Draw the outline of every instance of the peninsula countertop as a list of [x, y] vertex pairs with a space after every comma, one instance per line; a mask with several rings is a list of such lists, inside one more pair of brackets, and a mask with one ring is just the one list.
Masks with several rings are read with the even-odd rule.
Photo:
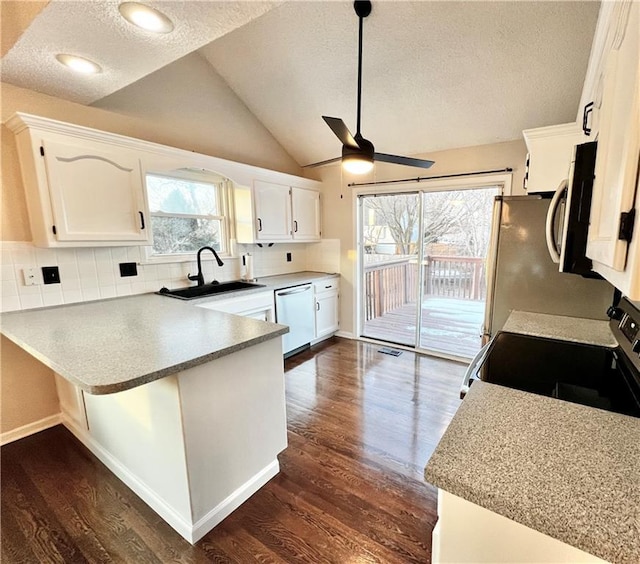
[[134, 296], [1, 314], [1, 333], [53, 370], [90, 394], [108, 394], [132, 388], [280, 336], [288, 332], [288, 327], [271, 323], [196, 307], [190, 303], [153, 294], [144, 294]]
[[441, 489], [596, 556], [614, 562], [640, 562], [640, 419], [562, 401], [484, 382], [478, 380], [471, 388], [425, 469], [425, 479]]

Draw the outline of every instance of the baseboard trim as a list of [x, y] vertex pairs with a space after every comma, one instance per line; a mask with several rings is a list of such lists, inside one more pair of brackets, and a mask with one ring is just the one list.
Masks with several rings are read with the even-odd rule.
[[193, 528], [191, 524], [144, 482], [122, 464], [93, 438], [87, 431], [82, 429], [73, 421], [63, 414], [62, 422], [77, 439], [86, 447], [115, 475], [186, 540], [191, 542]]
[[62, 419], [61, 414], [57, 412], [57, 414], [50, 416], [17, 428], [10, 431], [5, 432], [0, 435], [0, 446], [4, 446], [4, 445], [29, 436], [52, 427], [61, 423]]
[[271, 479], [278, 474], [280, 469], [278, 459], [276, 459], [256, 474], [195, 523], [192, 530], [192, 538], [188, 540], [193, 544], [199, 540], [241, 505], [262, 487]]
[[355, 338], [353, 334], [354, 333], [342, 331], [337, 331], [335, 334], [335, 336], [342, 337], [342, 338], [351, 339], [351, 340], [355, 339]]
[[144, 482], [123, 465], [96, 441], [91, 437], [87, 431], [82, 429], [72, 420], [62, 415], [62, 422], [79, 441], [84, 445], [112, 472], [188, 542], [194, 544], [254, 494], [272, 478], [277, 475], [280, 469], [277, 458], [257, 473], [196, 522], [192, 523], [181, 515]]

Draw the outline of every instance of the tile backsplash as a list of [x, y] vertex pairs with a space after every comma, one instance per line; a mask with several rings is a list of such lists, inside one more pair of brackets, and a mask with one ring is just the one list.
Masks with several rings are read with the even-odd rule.
[[[139, 247], [111, 247], [48, 249], [36, 247], [27, 242], [2, 242], [0, 256], [1, 312], [88, 301], [157, 291], [163, 286], [171, 288], [191, 285], [185, 276], [198, 272], [195, 260], [190, 262], [153, 264], [139, 262], [144, 258], [144, 250]], [[275, 244], [271, 247], [259, 247], [255, 245], [238, 245], [238, 254], [252, 253], [255, 277], [261, 277], [309, 270], [328, 272], [339, 272], [340, 240], [325, 239], [317, 243], [299, 244]], [[215, 278], [221, 282], [240, 278], [240, 258], [225, 259], [223, 268], [210, 260], [202, 261], [205, 280], [210, 281]], [[59, 266], [60, 284], [43, 285], [41, 266]], [[137, 276], [121, 277], [119, 264], [125, 262], [137, 262]], [[24, 284], [23, 269], [35, 269], [37, 284], [28, 286]], [[291, 261], [287, 262], [287, 253], [291, 253]]]

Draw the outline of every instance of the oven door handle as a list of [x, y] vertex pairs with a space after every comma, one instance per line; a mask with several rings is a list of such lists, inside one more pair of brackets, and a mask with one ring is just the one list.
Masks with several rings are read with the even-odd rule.
[[460, 392], [460, 399], [464, 399], [469, 390], [472, 376], [477, 372], [479, 366], [484, 361], [489, 347], [492, 341], [488, 341], [477, 353], [472, 360], [464, 375], [463, 381]]
[[554, 227], [557, 212], [564, 193], [568, 185], [568, 180], [564, 178], [559, 185], [552, 199], [547, 212], [545, 229], [546, 241], [549, 253], [553, 262], [559, 264], [560, 262], [560, 256], [558, 249], [557, 240]]

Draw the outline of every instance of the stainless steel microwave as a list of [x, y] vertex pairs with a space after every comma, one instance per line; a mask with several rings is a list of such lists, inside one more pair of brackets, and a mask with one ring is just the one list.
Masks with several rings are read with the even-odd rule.
[[562, 181], [552, 198], [546, 218], [546, 236], [548, 249], [552, 260], [559, 265], [559, 271], [577, 274], [587, 277], [601, 278], [592, 269], [592, 261], [586, 255], [586, 251], [597, 148], [597, 142], [590, 142], [575, 146], [571, 164], [569, 178]]

